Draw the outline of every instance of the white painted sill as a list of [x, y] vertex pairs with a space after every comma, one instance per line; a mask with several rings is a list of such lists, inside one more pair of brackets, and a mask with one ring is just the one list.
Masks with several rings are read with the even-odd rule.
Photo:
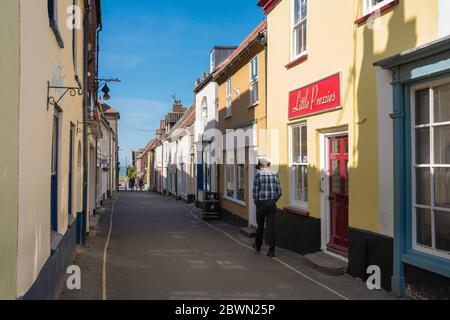
[[241, 206], [244, 207], [246, 207], [247, 206], [245, 202], [240, 201], [233, 198], [227, 197], [229, 196], [224, 196], [223, 198], [228, 201]]

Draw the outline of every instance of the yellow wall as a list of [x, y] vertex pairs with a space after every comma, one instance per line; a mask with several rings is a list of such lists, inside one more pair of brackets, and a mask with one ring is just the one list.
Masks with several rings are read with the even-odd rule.
[[[219, 87], [218, 93], [219, 129], [223, 134], [228, 129], [235, 129], [252, 120], [257, 120], [257, 129], [266, 129], [266, 94], [265, 90], [266, 68], [266, 49], [259, 49], [255, 54], [244, 60], [246, 62], [240, 62], [239, 67], [233, 68], [231, 72], [217, 80]], [[227, 210], [245, 219], [248, 219], [248, 192], [249, 176], [248, 165], [249, 161], [248, 156], [248, 147], [246, 153], [245, 180], [246, 207], [222, 198], [222, 207]], [[259, 103], [254, 107], [249, 108], [250, 102], [250, 60], [258, 55], [258, 75]], [[226, 80], [231, 77], [233, 91], [232, 94], [232, 118], [226, 118]], [[219, 191], [222, 196], [225, 192], [224, 187], [225, 182], [224, 171], [224, 165], [219, 166]], [[239, 98], [235, 90], [239, 90], [240, 94]], [[265, 147], [261, 145], [261, 150]]]
[[[58, 46], [55, 36], [49, 27], [47, 0], [21, 0], [20, 28], [21, 69], [20, 118], [19, 179], [18, 255], [17, 296], [23, 296], [30, 288], [50, 254], [50, 175], [53, 106], [47, 110], [47, 81], [51, 81], [60, 70], [62, 86], [77, 86], [74, 77], [75, 73], [72, 57], [72, 30], [66, 27], [67, 16], [66, 11], [72, 0], [58, 0], [59, 28], [66, 46], [63, 50]], [[68, 191], [69, 143], [70, 123], [77, 125], [78, 121], [82, 122], [82, 96], [72, 97], [68, 95], [61, 101], [60, 156], [58, 206], [58, 232], [64, 235], [68, 227]], [[78, 29], [78, 74], [82, 78], [83, 54], [83, 31]], [[78, 159], [78, 144], [82, 138], [82, 133], [76, 133], [74, 159]], [[80, 198], [76, 194], [82, 191], [74, 189], [74, 199]], [[74, 176], [78, 176], [76, 162]], [[52, 89], [51, 95], [58, 95]], [[78, 1], [81, 6], [84, 1]], [[75, 212], [80, 209], [74, 207]]]
[[[319, 115], [311, 116], [300, 121], [306, 122], [308, 127], [309, 180], [309, 211], [311, 216], [320, 218], [322, 206], [319, 189], [321, 173], [320, 133], [339, 128], [348, 128], [350, 148], [350, 169], [349, 210], [350, 226], [375, 232], [379, 231], [378, 202], [378, 160], [376, 75], [373, 63], [378, 60], [436, 39], [437, 35], [437, 1], [401, 1], [399, 5], [375, 19], [377, 29], [373, 30], [366, 28], [367, 24], [355, 25], [354, 21], [362, 14], [361, 1], [334, 1], [320, 0], [308, 1], [308, 56], [307, 60], [289, 69], [285, 67], [290, 61], [291, 23], [291, 0], [282, 0], [268, 15], [268, 109], [268, 129], [280, 129], [279, 152], [280, 176], [285, 192], [279, 204], [280, 207], [290, 206], [290, 184], [288, 142], [288, 124], [292, 124], [288, 119], [288, 102], [289, 92], [336, 73], [341, 72], [341, 90], [342, 110], [334, 111]], [[279, 156], [271, 154], [275, 160]]]
[[18, 176], [19, 112], [19, 91], [20, 57], [19, 39], [20, 35], [19, 14], [20, 10], [18, 1], [0, 1], [0, 71], [0, 146], [0, 300], [16, 299], [16, 261], [17, 239]]

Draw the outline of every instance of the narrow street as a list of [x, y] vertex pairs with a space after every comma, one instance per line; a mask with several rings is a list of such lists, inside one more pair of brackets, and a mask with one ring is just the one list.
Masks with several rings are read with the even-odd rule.
[[[251, 248], [251, 241], [240, 235], [238, 229], [222, 221], [206, 223], [199, 219], [197, 209], [190, 205], [165, 197], [145, 192], [122, 192], [114, 203], [108, 202], [96, 228], [92, 230], [87, 247], [79, 249], [75, 262], [82, 270], [82, 289], [73, 291], [64, 290], [60, 298], [65, 300], [80, 299], [97, 299], [120, 300], [124, 299], [165, 300], [228, 299], [275, 300], [319, 299], [332, 300], [355, 299], [392, 299], [383, 291], [369, 291], [361, 281], [346, 276], [334, 277], [321, 274], [305, 266], [302, 262], [302, 257], [284, 250], [278, 250], [278, 258], [272, 259], [263, 254], [258, 255]], [[111, 216], [113, 220], [106, 258], [106, 275], [103, 274], [103, 263], [105, 246], [108, 238]], [[102, 290], [104, 280], [106, 291]]]

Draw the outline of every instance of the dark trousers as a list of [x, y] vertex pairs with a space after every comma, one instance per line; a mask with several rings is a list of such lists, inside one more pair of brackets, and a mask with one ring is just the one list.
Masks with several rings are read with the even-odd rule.
[[261, 201], [257, 203], [257, 221], [258, 227], [256, 237], [256, 246], [259, 250], [263, 244], [265, 225], [267, 221], [267, 240], [269, 247], [269, 251], [273, 253], [275, 252], [275, 245], [276, 247], [275, 238], [276, 214], [277, 209], [275, 200], [270, 200], [268, 201]]

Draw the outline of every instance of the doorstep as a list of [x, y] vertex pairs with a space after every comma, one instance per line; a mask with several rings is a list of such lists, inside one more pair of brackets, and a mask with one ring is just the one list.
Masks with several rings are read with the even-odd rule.
[[333, 276], [338, 276], [346, 274], [348, 267], [348, 263], [338, 258], [331, 256], [321, 251], [315, 253], [304, 256], [304, 260], [307, 265], [316, 270], [322, 273]]
[[256, 230], [252, 228], [248, 227], [242, 227], [244, 228], [240, 228], [240, 233], [246, 237], [250, 239], [252, 239], [256, 237]]

